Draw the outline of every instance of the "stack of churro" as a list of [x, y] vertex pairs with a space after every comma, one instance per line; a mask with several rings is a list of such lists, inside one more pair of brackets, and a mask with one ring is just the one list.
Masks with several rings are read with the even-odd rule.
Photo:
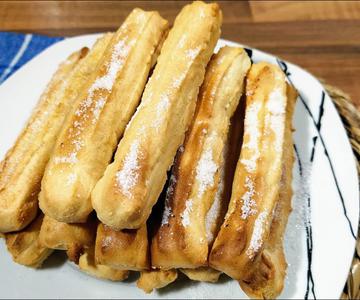
[[72, 54], [60, 66], [50, 81], [30, 119], [0, 166], [0, 232], [4, 234], [9, 252], [17, 263], [38, 268], [54, 250], [66, 251], [69, 260], [78, 265], [80, 270], [94, 276], [115, 281], [125, 280], [130, 271], [141, 273], [136, 286], [147, 292], [164, 287], [176, 280], [180, 271], [192, 280], [215, 282], [223, 272], [237, 281], [250, 297], [275, 298], [282, 291], [287, 267], [283, 249], [283, 237], [291, 207], [291, 187], [293, 158], [291, 125], [296, 93], [286, 82], [284, 74], [277, 66], [262, 62], [253, 65], [243, 48], [225, 46], [213, 54], [220, 35], [222, 16], [219, 6], [198, 1], [183, 7], [170, 30], [168, 22], [155, 12], [134, 9], [116, 32], [103, 35], [91, 49], [84, 48]]

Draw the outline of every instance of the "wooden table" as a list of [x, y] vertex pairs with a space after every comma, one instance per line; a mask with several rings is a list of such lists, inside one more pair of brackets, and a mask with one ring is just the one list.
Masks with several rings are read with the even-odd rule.
[[[222, 38], [239, 42], [272, 53], [301, 66], [307, 69], [318, 77], [350, 94], [351, 98], [360, 109], [360, 2], [334, 2], [326, 1], [308, 2], [294, 1], [290, 2], [282, 1], [261, 2], [235, 1], [220, 1], [224, 17]], [[161, 15], [172, 22], [180, 9], [187, 1], [123, 1], [119, 2], [111, 1], [58, 1], [1, 1], [0, 6], [0, 30], [5, 31], [33, 32], [51, 35], [69, 36], [93, 32], [100, 32], [112, 30], [118, 27], [132, 8], [138, 7], [160, 11]]]

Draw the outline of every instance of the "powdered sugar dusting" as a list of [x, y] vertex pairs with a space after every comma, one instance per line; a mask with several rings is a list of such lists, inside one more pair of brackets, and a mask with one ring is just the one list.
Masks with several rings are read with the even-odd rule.
[[214, 184], [214, 176], [218, 168], [217, 164], [215, 163], [213, 159], [213, 155], [211, 149], [206, 149], [202, 154], [196, 168], [196, 182], [197, 180], [199, 186], [198, 189], [198, 197], [201, 197], [206, 190]]
[[139, 170], [138, 159], [138, 154], [139, 142], [135, 140], [131, 146], [129, 152], [124, 159], [123, 168], [116, 173], [116, 181], [118, 186], [126, 196], [131, 197], [132, 195], [130, 191], [136, 183], [138, 179], [138, 175], [137, 171]]
[[160, 97], [160, 101], [157, 105], [157, 114], [160, 114], [164, 112], [168, 107], [170, 103], [170, 101], [167, 95], [163, 95]]
[[79, 139], [74, 139], [71, 143], [75, 146], [75, 150], [78, 151], [82, 148], [84, 144], [83, 141], [82, 141]]
[[73, 173], [72, 173], [68, 175], [67, 179], [66, 184], [69, 185], [73, 184], [76, 180], [77, 179], [77, 175]]
[[171, 207], [165, 204], [163, 215], [162, 217], [161, 226], [167, 225], [169, 223], [169, 219], [171, 215], [172, 212]]
[[224, 182], [225, 184], [225, 161], [229, 151], [229, 145], [225, 143], [222, 153], [222, 163], [221, 167], [219, 171], [220, 172], [219, 181], [217, 187], [216, 193], [214, 197], [214, 200], [209, 210], [206, 215], [205, 221], [206, 235], [207, 240], [209, 244], [213, 242], [214, 238], [213, 230], [215, 222], [217, 221], [220, 215], [221, 211], [221, 206], [223, 199], [223, 194], [225, 187]]
[[177, 78], [175, 78], [172, 85], [174, 89], [175, 88], [179, 88], [181, 84], [181, 80], [180, 80]]
[[247, 130], [245, 134], [247, 135], [248, 139], [247, 138], [247, 143], [242, 146], [252, 150], [258, 148], [258, 140], [260, 136], [260, 134], [259, 130], [257, 126], [259, 120], [258, 115], [261, 108], [261, 103], [257, 102], [253, 102], [248, 108], [246, 112], [245, 125]]
[[113, 242], [113, 237], [111, 236], [105, 236], [102, 241], [101, 245], [103, 248], [107, 248], [111, 246]]
[[294, 176], [292, 184], [294, 190], [294, 194], [292, 200], [292, 207], [293, 209], [289, 217], [288, 226], [287, 224], [284, 240], [286, 241], [284, 244], [286, 259], [288, 266], [285, 282], [285, 290], [292, 291], [293, 283], [297, 281], [299, 276], [298, 271], [301, 267], [302, 263], [300, 256], [307, 251], [306, 244], [302, 242], [306, 240], [306, 234], [308, 226], [311, 226], [311, 210], [309, 205], [308, 207], [308, 200], [310, 196], [311, 184], [314, 182], [312, 176], [312, 164], [310, 161], [302, 160], [301, 164], [302, 170], [302, 177], [299, 173], [299, 164], [298, 157], [296, 157], [295, 164], [293, 171], [293, 176]]
[[263, 242], [262, 237], [264, 233], [265, 228], [264, 227], [268, 213], [269, 212], [265, 211], [260, 213], [255, 221], [254, 227], [249, 247], [246, 252], [250, 259], [254, 258], [255, 254], [260, 248], [261, 247]]
[[192, 211], [192, 207], [193, 203], [192, 199], [188, 199], [185, 203], [185, 208], [182, 214], [181, 213], [182, 224], [185, 228], [186, 227], [190, 225], [190, 212]]
[[215, 195], [214, 200], [209, 210], [206, 215], [205, 223], [206, 231], [206, 236], [208, 243], [211, 243], [214, 239], [213, 233], [212, 231], [212, 227], [214, 223], [218, 218], [220, 213], [222, 197], [224, 189], [224, 179], [225, 175], [224, 168], [221, 168], [221, 172], [220, 179], [217, 190]]
[[[90, 119], [92, 124], [96, 124], [102, 111], [111, 92], [119, 71], [121, 70], [132, 45], [135, 43], [134, 39], [126, 44], [126, 37], [114, 45], [110, 61], [107, 65], [107, 69], [104, 75], [96, 78], [96, 79], [92, 84], [87, 93], [86, 97], [79, 105], [75, 112], [75, 114], [78, 118], [74, 121], [69, 131], [71, 138], [78, 137], [75, 144], [75, 148], [69, 156], [57, 157], [54, 160], [55, 163], [77, 163], [77, 154], [84, 145], [84, 141], [79, 138], [80, 134], [84, 131], [84, 122]], [[97, 91], [101, 91], [101, 95], [97, 95], [97, 100], [94, 93]]]
[[[58, 156], [54, 157], [54, 163], [57, 164], [61, 164], [59, 163], [66, 164], [74, 164], [78, 162], [78, 160], [77, 156], [79, 151], [80, 151], [84, 144], [83, 141], [78, 138], [77, 138], [72, 141], [71, 142], [72, 145], [74, 145], [74, 149], [69, 155], [65, 156]], [[70, 181], [68, 181], [68, 184], [70, 184]]]
[[104, 89], [108, 91], [111, 91], [116, 78], [119, 71], [122, 67], [125, 59], [129, 53], [130, 50], [135, 41], [133, 40], [126, 44], [125, 39], [121, 39], [114, 47], [112, 54], [110, 63], [108, 65], [107, 71], [103, 77], [97, 78], [89, 90], [89, 95], [91, 99], [94, 91], [100, 89]]
[[163, 121], [164, 119], [165, 113], [168, 108], [170, 104], [170, 100], [168, 95], [167, 94], [163, 94], [160, 96], [160, 100], [159, 102], [156, 106], [156, 117], [154, 121], [153, 122], [152, 127], [158, 129]]
[[182, 73], [181, 75], [173, 80], [172, 87], [177, 89], [178, 88], [182, 85], [181, 84], [185, 78], [186, 74], [187, 73]]
[[276, 115], [285, 114], [285, 106], [286, 100], [284, 95], [281, 89], [280, 88], [276, 88], [278, 89], [273, 90], [271, 94], [269, 95], [269, 99], [267, 103], [267, 107], [268, 109], [271, 113]]
[[[298, 176], [296, 172], [294, 178], [294, 183], [295, 187], [294, 192], [293, 211], [292, 215], [298, 215], [297, 224], [296, 226], [303, 230], [304, 226], [311, 226], [310, 222], [311, 214], [310, 208], [307, 204], [307, 200], [309, 199], [310, 195], [310, 187], [312, 180], [312, 164], [309, 162], [302, 161], [302, 176]], [[305, 219], [305, 224], [303, 223]]]
[[33, 122], [30, 126], [30, 130], [34, 132], [35, 133], [37, 133], [40, 129], [46, 120], [47, 116], [48, 118], [49, 112], [47, 111], [43, 111], [45, 112], [40, 112], [40, 116], [34, 121]]
[[186, 38], [187, 38], [185, 34], [180, 38], [180, 39], [178, 44], [179, 48], [183, 48], [185, 44]]
[[241, 159], [241, 163], [245, 166], [246, 170], [251, 173], [255, 171], [257, 161], [260, 155], [260, 153], [258, 149], [258, 145], [260, 137], [260, 133], [257, 124], [259, 123], [259, 119], [258, 115], [261, 108], [261, 103], [255, 101], [251, 104], [250, 104], [246, 110], [245, 123], [244, 127], [245, 131], [246, 142], [241, 146], [244, 148], [250, 149], [252, 153], [250, 157], [246, 159], [244, 158]]
[[248, 175], [245, 179], [245, 186], [247, 190], [241, 198], [242, 200], [242, 211], [241, 218], [245, 220], [248, 216], [253, 215], [257, 212], [256, 207], [256, 203], [253, 198], [254, 194], [255, 196], [255, 191], [254, 184], [252, 180]]
[[283, 141], [283, 137], [285, 122], [286, 98], [283, 92], [280, 88], [276, 88], [270, 93], [269, 98], [266, 105], [267, 109], [270, 113], [266, 115], [265, 123], [271, 130], [275, 136], [275, 140], [274, 145], [276, 151], [281, 151]]
[[195, 58], [199, 53], [201, 49], [199, 46], [193, 49], [190, 49], [185, 52], [186, 57], [192, 60], [196, 59]]
[[65, 163], [74, 164], [78, 161], [77, 157], [77, 153], [76, 152], [72, 152], [67, 156], [58, 156], [54, 158], [54, 163], [56, 164]]
[[96, 103], [93, 112], [94, 117], [92, 122], [95, 123], [96, 123], [99, 117], [101, 111], [105, 104], [105, 100], [104, 98], [100, 98]]

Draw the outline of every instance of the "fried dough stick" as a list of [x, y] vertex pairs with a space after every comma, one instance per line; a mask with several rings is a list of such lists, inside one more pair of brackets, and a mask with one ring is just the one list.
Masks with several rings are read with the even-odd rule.
[[279, 198], [283, 158], [283, 150], [285, 131], [285, 121], [287, 105], [293, 100], [288, 99], [285, 76], [279, 67], [266, 63], [257, 63], [252, 66], [247, 79], [246, 96], [247, 94], [244, 131], [244, 140], [234, 178], [231, 198], [225, 220], [213, 245], [210, 255], [210, 266], [225, 273], [236, 280], [242, 280], [246, 278], [259, 258], [265, 244], [268, 239], [273, 218], [273, 214]]
[[[231, 119], [238, 105], [240, 97], [244, 89], [244, 79], [250, 67], [250, 60], [243, 48], [224, 47], [212, 58], [207, 68], [204, 82], [199, 95], [198, 105], [192, 125], [189, 131], [183, 148], [179, 153], [172, 171], [172, 178], [168, 191], [161, 225], [152, 242], [152, 266], [162, 269], [184, 268], [189, 269], [208, 266], [208, 259], [209, 249], [221, 224], [218, 219], [222, 211], [227, 208], [227, 202], [223, 198], [225, 160], [227, 155], [225, 150], [228, 140]], [[195, 278], [195, 270], [183, 270], [190, 277]], [[205, 268], [200, 268], [199, 273], [199, 279], [204, 279]], [[209, 280], [214, 281], [216, 272], [209, 271]]]
[[243, 280], [239, 282], [241, 287], [249, 297], [254, 298], [273, 299], [277, 297], [283, 289], [287, 266], [283, 245], [283, 239], [289, 215], [291, 211], [292, 185], [292, 174], [294, 159], [294, 155], [292, 133], [292, 120], [295, 102], [297, 95], [295, 91], [288, 85], [287, 90], [288, 104], [286, 110], [286, 115], [285, 136], [284, 143], [282, 172], [281, 179], [281, 188], [279, 194], [279, 198], [275, 208], [274, 217], [272, 222], [268, 239], [265, 243], [264, 248], [257, 263]]
[[151, 68], [155, 63], [168, 27], [167, 21], [162, 18], [157, 12], [146, 12], [139, 9], [134, 9], [114, 35], [96, 69], [89, 78], [87, 85], [83, 87], [80, 93], [76, 107], [65, 123], [44, 175], [39, 199], [41, 208], [45, 214], [61, 222], [72, 223], [78, 223], [85, 222], [92, 209], [90, 195], [96, 183], [100, 178], [111, 159], [126, 125], [137, 107]]
[[40, 183], [59, 133], [67, 116], [75, 105], [77, 96], [81, 88], [87, 81], [88, 76], [93, 73], [102, 54], [112, 35], [107, 34], [98, 40], [92, 50], [88, 54], [88, 49], [84, 48], [70, 55], [68, 59], [60, 65], [42, 95], [27, 124], [13, 146], [8, 152], [0, 165], [0, 232], [18, 231], [25, 227], [36, 217], [38, 208], [38, 194], [40, 190]]
[[171, 166], [177, 150], [182, 143], [194, 113], [199, 88], [203, 80], [206, 66], [211, 56], [220, 33], [221, 13], [217, 4], [207, 4], [198, 1], [184, 7], [177, 17], [173, 27], [164, 43], [158, 62], [144, 92], [141, 103], [126, 130], [119, 144], [113, 163], [108, 166], [103, 176], [97, 184], [92, 194], [92, 203], [100, 220], [115, 230], [128, 229], [137, 229], [145, 224], [166, 182], [167, 171]]
[[35, 268], [39, 268], [46, 259], [53, 251], [53, 250], [46, 247], [42, 245], [39, 241], [39, 234], [41, 225], [43, 221], [43, 214], [39, 214], [39, 215], [31, 224], [21, 231], [17, 232], [11, 233], [6, 234], [6, 242], [7, 248], [12, 257], [15, 262], [26, 266]]

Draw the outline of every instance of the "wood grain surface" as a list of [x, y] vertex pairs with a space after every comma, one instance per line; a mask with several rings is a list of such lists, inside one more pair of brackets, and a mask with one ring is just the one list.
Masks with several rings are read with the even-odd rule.
[[[360, 66], [360, 2], [352, 1], [218, 1], [223, 11], [224, 19], [222, 30], [222, 38], [239, 42], [272, 53], [303, 67], [327, 82], [342, 89], [350, 95], [359, 110], [360, 106], [360, 86], [359, 82]], [[180, 8], [190, 1], [0, 1], [0, 31], [34, 32], [54, 36], [70, 36], [87, 33], [108, 31], [117, 28], [132, 9], [138, 7], [149, 10], [157, 10], [172, 23]]]

